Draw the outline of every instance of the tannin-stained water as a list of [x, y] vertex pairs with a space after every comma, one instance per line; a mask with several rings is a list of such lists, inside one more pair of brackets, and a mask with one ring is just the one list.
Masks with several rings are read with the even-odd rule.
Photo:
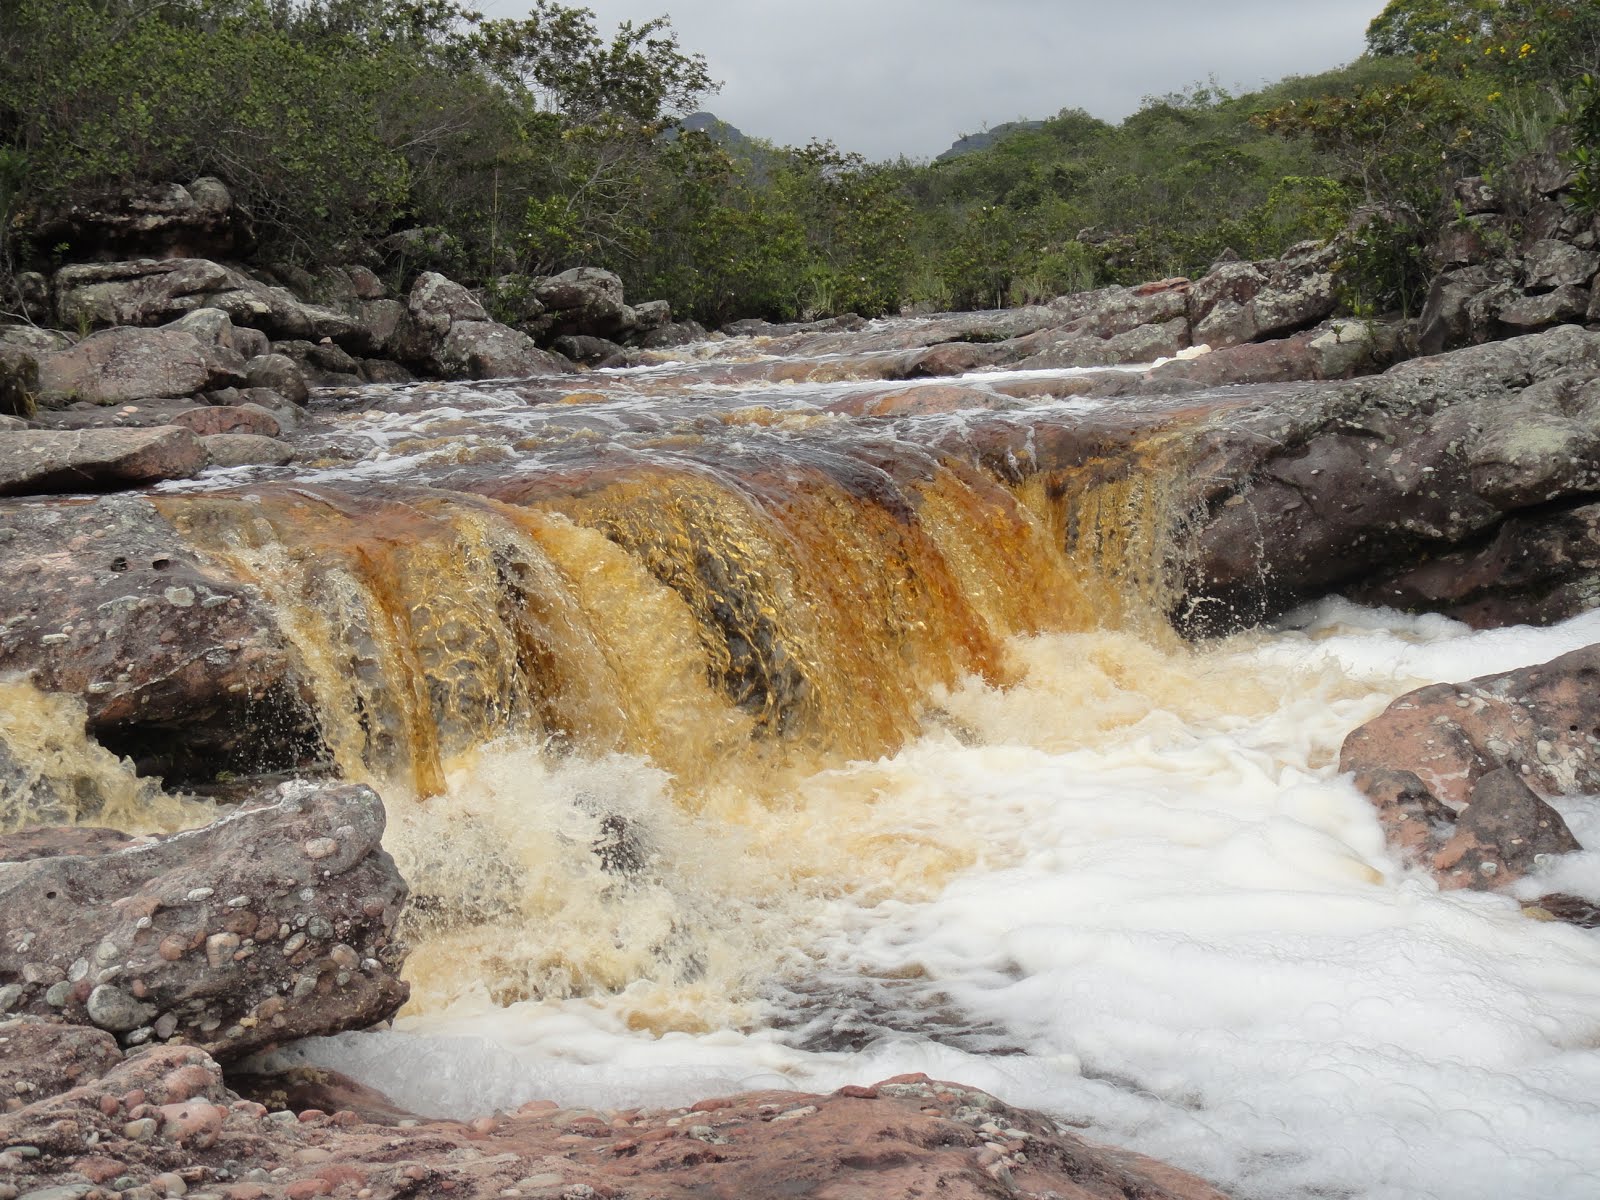
[[[1165, 630], [1163, 572], [1181, 503], [1184, 432], [1234, 401], [1083, 400], [1070, 372], [884, 384], [861, 360], [741, 361], [725, 348], [719, 361], [587, 377], [580, 392], [505, 385], [400, 388], [327, 409], [322, 457], [308, 467], [217, 476], [163, 490], [161, 509], [192, 541], [272, 600], [313, 694], [330, 763], [384, 789], [392, 849], [413, 886], [411, 1004], [392, 1032], [342, 1036], [288, 1052], [349, 1071], [420, 1111], [464, 1115], [537, 1098], [592, 1105], [682, 1102], [749, 1087], [829, 1088], [916, 1070], [986, 1088], [1105, 1140], [1169, 1159], [1247, 1197], [1592, 1197], [1600, 1157], [1600, 934], [1530, 919], [1513, 898], [1442, 893], [1388, 854], [1370, 805], [1335, 770], [1341, 739], [1404, 689], [1533, 662], [1600, 639], [1600, 618], [1495, 634], [1328, 605], [1284, 629], [1191, 648]], [[1600, 899], [1600, 819], [1580, 800], [1568, 816], [1590, 852], [1565, 861], [1549, 885]]]

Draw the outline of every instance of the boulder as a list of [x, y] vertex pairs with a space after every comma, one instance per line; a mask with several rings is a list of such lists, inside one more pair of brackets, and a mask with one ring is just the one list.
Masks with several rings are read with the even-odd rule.
[[642, 336], [663, 328], [672, 323], [673, 316], [670, 304], [666, 300], [645, 301], [634, 307], [634, 321], [631, 333], [634, 337]]
[[0, 985], [21, 987], [14, 1012], [61, 1017], [105, 1030], [127, 1046], [182, 1038], [225, 1062], [285, 1040], [368, 1026], [394, 1015], [410, 990], [398, 977], [406, 949], [391, 937], [407, 889], [380, 842], [386, 819], [380, 799], [368, 788], [288, 784], [272, 802], [250, 806], [203, 829], [147, 840], [116, 852], [9, 861], [0, 836]]
[[1558, 376], [1536, 383], [1490, 413], [1468, 453], [1473, 492], [1506, 510], [1529, 507], [1572, 494], [1600, 490], [1600, 382], [1583, 372]]
[[488, 321], [488, 314], [467, 289], [443, 276], [433, 272], [427, 272], [418, 277], [408, 297], [407, 307], [412, 319], [422, 332], [436, 339], [442, 339], [456, 321]]
[[309, 397], [309, 388], [303, 371], [294, 359], [280, 353], [269, 353], [250, 359], [245, 366], [246, 385], [250, 388], [269, 389], [295, 405], [304, 405]]
[[1496, 315], [1499, 322], [1514, 332], [1529, 332], [1568, 322], [1580, 322], [1585, 318], [1590, 302], [1589, 288], [1569, 283], [1546, 293], [1521, 296], [1500, 307]]
[[480, 379], [559, 375], [567, 369], [564, 361], [539, 348], [527, 335], [496, 322], [486, 321], [460, 321], [452, 325], [436, 352], [435, 361], [441, 374], [451, 378]]
[[1403, 696], [1378, 717], [1351, 733], [1342, 747], [1340, 765], [1373, 800], [1391, 843], [1425, 865], [1444, 886], [1496, 890], [1533, 870], [1543, 856], [1567, 853], [1581, 848], [1561, 817], [1543, 798], [1600, 793], [1600, 762], [1594, 752], [1595, 729], [1600, 729], [1600, 645], [1565, 655], [1545, 664], [1455, 684], [1434, 685]]
[[581, 334], [611, 338], [627, 329], [634, 315], [626, 308], [621, 280], [613, 272], [591, 267], [578, 267], [546, 279], [534, 287], [533, 295], [553, 319], [553, 331], [557, 334]]
[[212, 467], [223, 468], [263, 465], [283, 466], [295, 459], [295, 449], [287, 443], [274, 438], [251, 433], [223, 433], [205, 436], [201, 439]]
[[1335, 248], [1307, 242], [1290, 249], [1280, 259], [1254, 263], [1224, 263], [1188, 288], [1188, 315], [1193, 343], [1221, 348], [1297, 332], [1332, 316], [1338, 305], [1334, 276]]
[[25, 325], [0, 325], [0, 349], [7, 349], [38, 353], [69, 349], [77, 339], [66, 332]]
[[362, 359], [360, 363], [360, 373], [363, 380], [373, 384], [405, 384], [414, 382], [415, 377], [411, 371], [400, 364], [384, 359]]
[[1494, 335], [1496, 312], [1489, 313], [1473, 303], [1478, 297], [1504, 285], [1502, 275], [1483, 265], [1463, 269], [1445, 271], [1434, 277], [1419, 320], [1417, 338], [1419, 351], [1425, 355], [1434, 355], [1470, 344], [1482, 343]]
[[93, 200], [47, 211], [38, 220], [34, 235], [37, 244], [48, 246], [66, 244], [75, 258], [139, 255], [166, 257], [228, 257], [248, 251], [254, 244], [253, 222], [246, 211], [236, 206], [225, 184], [206, 176], [184, 187], [173, 183], [128, 189]]
[[1586, 287], [1600, 270], [1600, 254], [1592, 250], [1581, 250], [1563, 241], [1545, 239], [1536, 242], [1524, 252], [1522, 260], [1523, 287], [1530, 292], [1549, 291], [1568, 286]]
[[58, 317], [65, 326], [159, 326], [203, 307], [222, 310], [235, 325], [260, 329], [275, 338], [331, 338], [342, 341], [361, 338], [358, 321], [347, 314], [305, 303], [286, 288], [258, 281], [242, 272], [205, 259], [146, 259], [77, 265], [63, 268], [54, 279]]
[[619, 365], [625, 361], [625, 352], [620, 345], [606, 339], [581, 335], [565, 335], [555, 339], [551, 347], [555, 352], [573, 361], [589, 367]]
[[[0, 628], [0, 674], [26, 673], [42, 691], [82, 697], [87, 710], [78, 725], [114, 753], [136, 759], [142, 771], [178, 784], [190, 778], [211, 779], [224, 770], [240, 775], [294, 768], [322, 752], [304, 688], [270, 607], [249, 587], [182, 548], [183, 538], [146, 496], [120, 495], [85, 504], [0, 502], [5, 551], [0, 578], [8, 620]], [[198, 448], [194, 435], [183, 429], [182, 437]]]
[[[275, 439], [282, 430], [282, 424], [273, 413], [259, 404], [245, 402], [237, 404], [201, 406], [174, 414], [171, 419], [172, 424], [183, 426], [203, 438], [220, 435], [241, 434], [257, 435], [267, 439]], [[211, 458], [214, 464], [219, 462], [214, 452]]]
[[74, 431], [30, 430], [12, 433], [0, 440], [0, 496], [106, 491], [137, 487], [164, 480], [190, 478], [206, 467], [206, 449], [191, 431], [171, 425], [138, 430], [107, 429]]
[[207, 388], [214, 376], [213, 360], [192, 333], [170, 329], [114, 328], [89, 336], [70, 349], [38, 356], [40, 401], [56, 404], [78, 400], [103, 405], [122, 404], [143, 398], [188, 396]]
[[1193, 357], [1180, 357], [1158, 364], [1147, 375], [1140, 390], [1167, 394], [1237, 385], [1301, 381], [1321, 378], [1325, 358], [1343, 364], [1344, 357], [1315, 346], [1317, 335], [1307, 333], [1263, 342], [1234, 345]]
[[637, 345], [645, 349], [663, 349], [703, 341], [708, 335], [708, 331], [697, 322], [691, 320], [670, 323], [643, 335], [636, 340]]

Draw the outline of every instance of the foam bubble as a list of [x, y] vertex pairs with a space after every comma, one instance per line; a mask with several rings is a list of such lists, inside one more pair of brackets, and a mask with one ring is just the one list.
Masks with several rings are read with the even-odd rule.
[[[659, 826], [667, 862], [658, 873], [677, 921], [739, 969], [688, 981], [642, 970], [620, 986], [496, 1006], [482, 988], [460, 988], [400, 1022], [396, 1034], [348, 1035], [295, 1053], [351, 1072], [423, 1111], [461, 1114], [538, 1097], [583, 1104], [685, 1103], [709, 1094], [775, 1084], [822, 1090], [912, 1070], [973, 1084], [1202, 1174], [1241, 1197], [1592, 1197], [1600, 1163], [1600, 934], [1528, 919], [1508, 897], [1442, 892], [1387, 851], [1370, 805], [1335, 771], [1342, 737], [1404, 689], [1542, 660], [1597, 639], [1600, 615], [1552, 628], [1476, 634], [1450, 622], [1402, 620], [1330, 604], [1289, 629], [1195, 649], [1100, 633], [1028, 639], [1011, 647], [1021, 682], [1004, 691], [972, 681], [939, 697], [935, 732], [891, 758], [824, 773], [758, 803], [680, 805]], [[1600, 853], [1594, 804], [1563, 802], [1589, 852], [1557, 864], [1549, 877], [1587, 894]], [[574, 915], [556, 903], [523, 933], [559, 941], [566, 923], [594, 938], [581, 886]], [[671, 808], [671, 782], [633, 763], [641, 815]], [[580, 766], [532, 768], [523, 760], [520, 786], [535, 793]], [[512, 784], [460, 783], [481, 805]], [[533, 842], [560, 836], [557, 818]]]

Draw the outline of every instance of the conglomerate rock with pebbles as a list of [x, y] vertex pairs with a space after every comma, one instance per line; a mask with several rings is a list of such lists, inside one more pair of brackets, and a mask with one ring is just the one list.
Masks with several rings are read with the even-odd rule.
[[[72, 1089], [0, 1117], [0, 1200], [147, 1200], [187, 1194], [189, 1200], [299, 1200], [328, 1195], [366, 1200], [448, 1196], [458, 1200], [524, 1197], [551, 1200], [686, 1200], [710, 1197], [938, 1197], [955, 1200], [1005, 1196], [1084, 1200], [1226, 1200], [1197, 1178], [1138, 1155], [1091, 1145], [1040, 1116], [1007, 1107], [986, 1094], [915, 1075], [823, 1096], [764, 1091], [667, 1110], [597, 1111], [536, 1102], [516, 1111], [465, 1122], [361, 1115], [351, 1109], [275, 1111], [227, 1091], [216, 1063], [194, 1048], [160, 1047], [144, 1051]], [[0, 1085], [8, 1078], [0, 1055]]]
[[109, 1031], [126, 1047], [182, 1039], [228, 1061], [288, 1039], [370, 1026], [393, 1015], [409, 994], [399, 975], [405, 948], [391, 937], [407, 888], [380, 842], [386, 819], [380, 799], [367, 787], [292, 784], [280, 788], [275, 802], [245, 808], [198, 830], [38, 857], [30, 841], [11, 854], [0, 835], [0, 1013], [51, 1016]]

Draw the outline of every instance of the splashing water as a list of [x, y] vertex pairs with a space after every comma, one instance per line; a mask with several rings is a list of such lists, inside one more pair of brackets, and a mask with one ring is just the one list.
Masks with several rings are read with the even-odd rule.
[[[1389, 856], [1369, 804], [1334, 772], [1342, 736], [1411, 686], [1549, 658], [1600, 636], [1594, 615], [1551, 630], [1472, 634], [1452, 623], [1326, 606], [1301, 616], [1302, 628], [1194, 649], [1105, 632], [1019, 638], [1006, 651], [1019, 682], [1001, 689], [973, 677], [940, 693], [934, 730], [896, 754], [753, 790], [746, 780], [679, 793], [672, 778], [634, 758], [550, 759], [534, 747], [492, 748], [451, 778], [447, 805], [398, 812], [395, 850], [434, 891], [487, 905], [471, 927], [422, 944], [415, 962], [419, 995], [395, 1031], [308, 1043], [295, 1053], [353, 1073], [421, 1110], [462, 1114], [547, 1096], [571, 1104], [685, 1103], [713, 1092], [778, 1085], [820, 1090], [916, 1070], [982, 1087], [1106, 1139], [1190, 1168], [1245, 1197], [1590, 1197], [1600, 1162], [1600, 936], [1527, 918], [1507, 897], [1445, 893]], [[1600, 855], [1582, 854], [1562, 867], [1590, 892], [1600, 888]], [[422, 869], [447, 823], [462, 860]], [[620, 867], [604, 822], [633, 839]]]

